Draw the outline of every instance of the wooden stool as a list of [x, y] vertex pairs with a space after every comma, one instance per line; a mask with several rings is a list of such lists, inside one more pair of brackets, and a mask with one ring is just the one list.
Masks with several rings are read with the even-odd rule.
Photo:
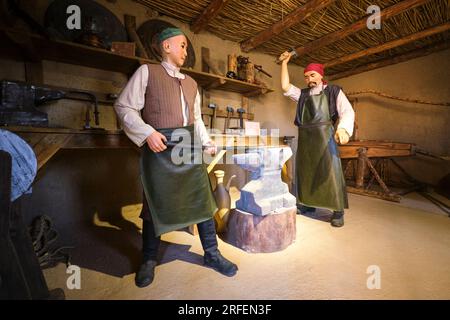
[[236, 209], [232, 209], [229, 216], [226, 237], [226, 241], [242, 249], [247, 252], [258, 253], [264, 253], [275, 252], [283, 250], [295, 241], [296, 235], [296, 219], [297, 207], [280, 209], [278, 212], [269, 214], [265, 216], [258, 216]]

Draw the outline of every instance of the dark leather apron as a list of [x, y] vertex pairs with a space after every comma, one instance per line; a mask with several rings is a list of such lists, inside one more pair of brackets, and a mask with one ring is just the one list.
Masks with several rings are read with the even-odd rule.
[[[159, 236], [164, 233], [180, 229], [212, 218], [217, 209], [205, 163], [196, 164], [201, 158], [202, 148], [168, 148], [162, 152], [156, 153], [150, 150], [147, 144], [142, 147], [141, 164], [141, 178], [144, 191], [155, 230], [155, 235]], [[179, 154], [187, 152], [188, 156], [184, 159], [191, 161], [188, 163], [175, 163], [171, 157], [172, 152]], [[157, 129], [161, 134], [165, 135], [168, 141], [178, 142], [178, 139], [171, 140], [172, 134], [175, 128], [170, 129]], [[194, 126], [183, 127], [190, 136], [190, 141], [194, 142]]]
[[348, 207], [348, 202], [345, 187], [345, 182], [338, 150], [334, 137], [334, 129], [330, 119], [328, 101], [324, 91], [317, 95], [311, 95], [304, 103], [298, 135], [298, 145], [296, 157], [297, 179], [297, 201], [304, 205], [317, 208], [324, 208], [335, 211], [342, 211]]

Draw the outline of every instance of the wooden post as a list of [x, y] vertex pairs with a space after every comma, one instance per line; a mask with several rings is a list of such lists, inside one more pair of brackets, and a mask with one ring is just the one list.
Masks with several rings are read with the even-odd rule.
[[367, 153], [367, 148], [359, 148], [358, 151], [357, 167], [356, 176], [356, 180], [355, 182], [356, 188], [363, 188], [364, 186], [364, 178], [366, 165], [365, 161], [366, 157], [365, 156]]
[[247, 114], [252, 113], [250, 109], [249, 102], [249, 98], [245, 96], [242, 96], [241, 100], [241, 104], [242, 108], [244, 108], [245, 109]]
[[145, 49], [139, 37], [136, 32], [136, 20], [135, 16], [134, 16], [126, 14], [125, 13], [124, 18], [125, 25], [129, 38], [136, 43], [137, 50], [137, 54], [141, 57], [146, 59], [150, 59], [149, 58]]

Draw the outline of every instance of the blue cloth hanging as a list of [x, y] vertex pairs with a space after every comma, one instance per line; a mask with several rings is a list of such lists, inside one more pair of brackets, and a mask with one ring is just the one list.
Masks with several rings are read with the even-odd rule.
[[15, 201], [19, 197], [26, 193], [31, 193], [32, 189], [31, 186], [37, 172], [37, 160], [33, 150], [25, 141], [15, 134], [9, 131], [0, 129], [0, 149], [9, 153], [12, 158], [12, 168], [11, 191], [11, 202]]

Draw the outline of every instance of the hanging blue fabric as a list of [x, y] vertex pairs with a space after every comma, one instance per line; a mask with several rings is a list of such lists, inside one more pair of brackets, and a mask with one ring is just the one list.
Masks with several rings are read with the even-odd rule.
[[31, 186], [37, 172], [37, 160], [34, 152], [30, 146], [25, 141], [15, 134], [9, 131], [0, 129], [0, 150], [10, 153], [12, 160], [11, 202], [15, 200], [25, 193], [31, 193]]

